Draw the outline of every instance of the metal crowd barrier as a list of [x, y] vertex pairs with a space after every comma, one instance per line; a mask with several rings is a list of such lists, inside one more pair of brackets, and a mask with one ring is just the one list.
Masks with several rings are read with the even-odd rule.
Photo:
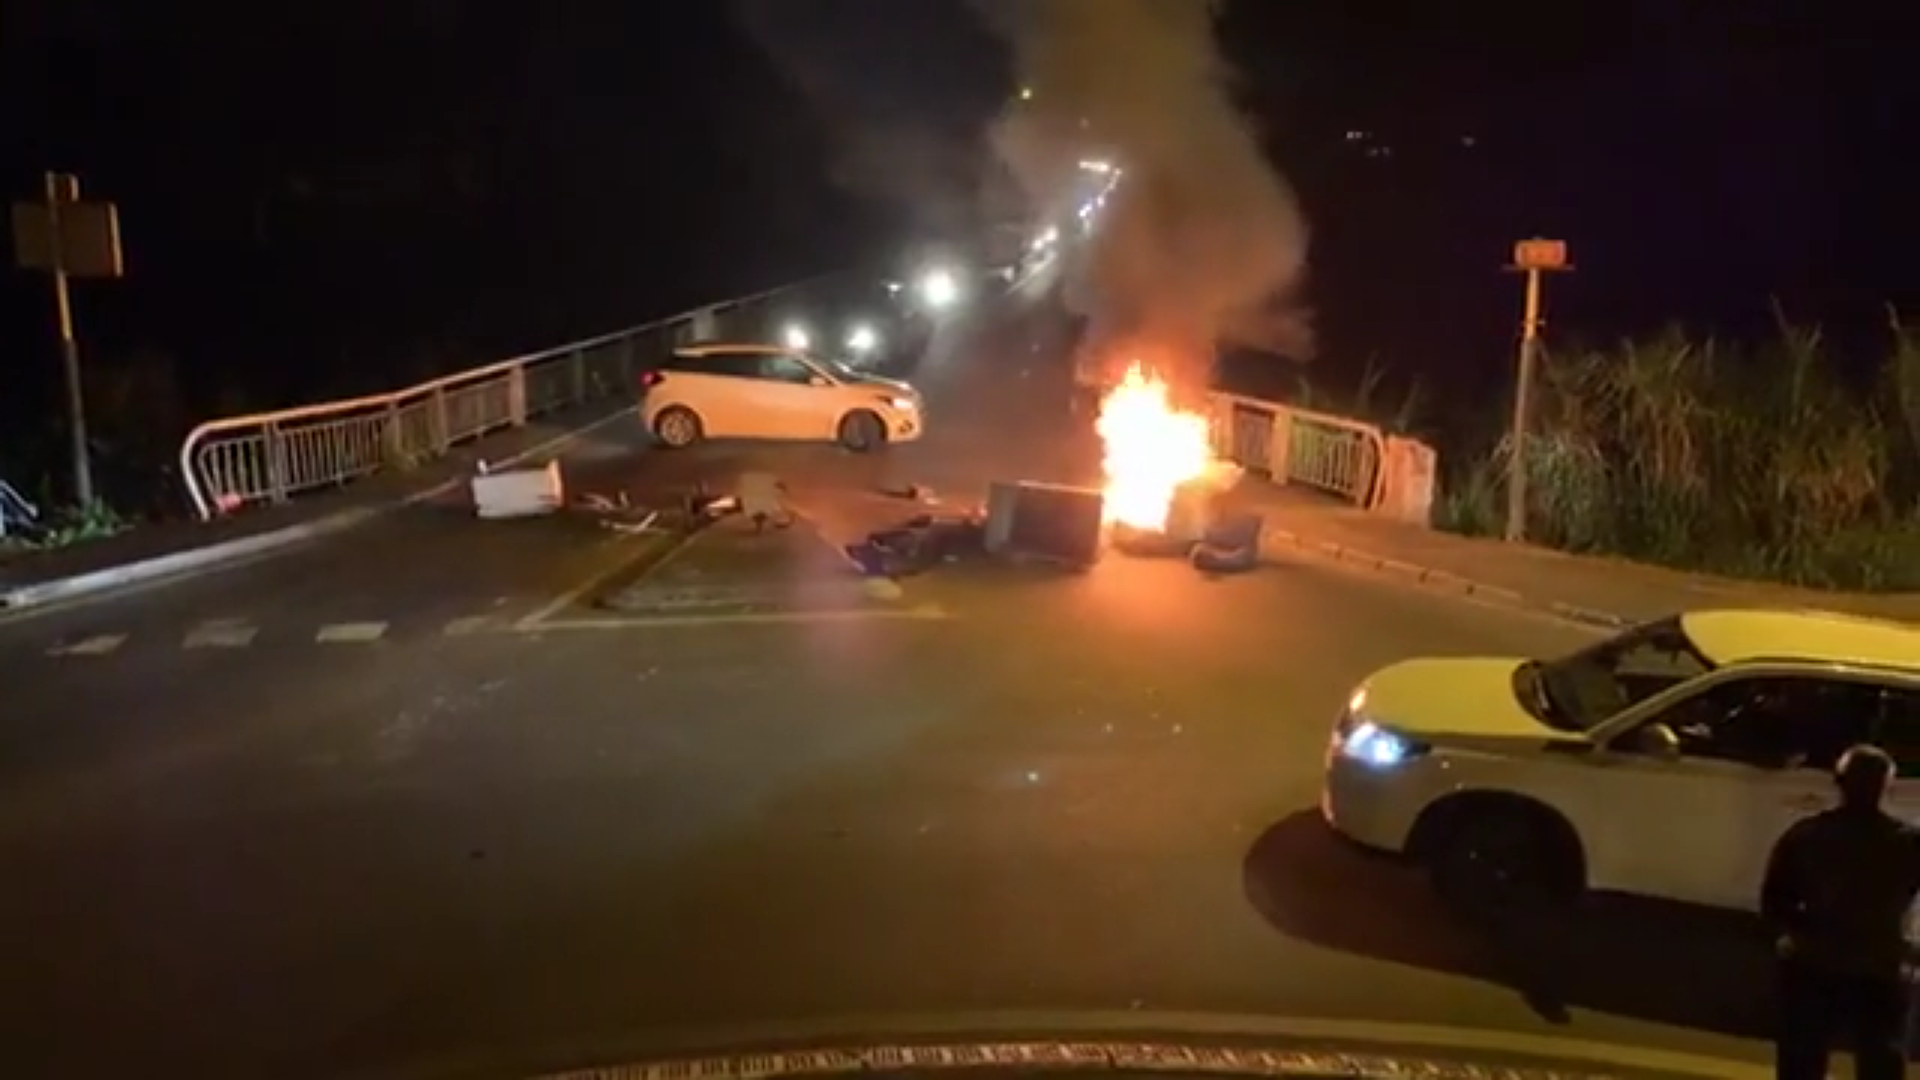
[[1216, 450], [1228, 459], [1279, 484], [1299, 484], [1340, 497], [1363, 509], [1378, 510], [1385, 504], [1387, 445], [1385, 433], [1375, 424], [1238, 395], [1215, 393], [1212, 397]]

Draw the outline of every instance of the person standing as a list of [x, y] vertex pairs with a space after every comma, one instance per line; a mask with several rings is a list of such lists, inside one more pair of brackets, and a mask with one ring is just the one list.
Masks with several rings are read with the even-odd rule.
[[1775, 934], [1780, 973], [1781, 1014], [1775, 1042], [1778, 1080], [1825, 1080], [1830, 1055], [1843, 1036], [1854, 1053], [1857, 1080], [1898, 1080], [1906, 1075], [1904, 1044], [1906, 998], [1903, 971], [1907, 957], [1906, 916], [1920, 886], [1920, 832], [1886, 813], [1882, 805], [1895, 771], [1892, 759], [1876, 747], [1860, 744], [1843, 754], [1835, 770], [1840, 805], [1794, 823], [1772, 849], [1763, 889], [1761, 912]]

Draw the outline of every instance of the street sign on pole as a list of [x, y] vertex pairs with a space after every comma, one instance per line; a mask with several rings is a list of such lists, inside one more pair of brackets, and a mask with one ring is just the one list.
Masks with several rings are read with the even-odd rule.
[[116, 206], [110, 202], [81, 202], [79, 179], [70, 173], [47, 172], [44, 178], [43, 202], [14, 202], [11, 214], [16, 260], [21, 268], [49, 273], [54, 285], [55, 313], [66, 384], [75, 499], [83, 507], [94, 501], [81, 375], [69, 293], [70, 277], [117, 278], [124, 275]]
[[1513, 263], [1515, 269], [1526, 271], [1553, 271], [1569, 269], [1567, 242], [1536, 237], [1515, 243]]
[[1527, 495], [1526, 446], [1540, 331], [1542, 327], [1542, 284], [1545, 273], [1572, 271], [1566, 241], [1535, 237], [1514, 244], [1513, 263], [1506, 269], [1525, 274], [1526, 281], [1522, 333], [1510, 436], [1506, 518], [1504, 536], [1508, 542], [1519, 542], [1525, 539]]

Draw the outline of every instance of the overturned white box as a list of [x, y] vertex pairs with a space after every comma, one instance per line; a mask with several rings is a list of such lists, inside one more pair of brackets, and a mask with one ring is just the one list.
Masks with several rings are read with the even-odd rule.
[[564, 504], [564, 488], [559, 463], [555, 461], [542, 468], [479, 473], [471, 481], [472, 496], [477, 515], [484, 520], [546, 515], [558, 511]]

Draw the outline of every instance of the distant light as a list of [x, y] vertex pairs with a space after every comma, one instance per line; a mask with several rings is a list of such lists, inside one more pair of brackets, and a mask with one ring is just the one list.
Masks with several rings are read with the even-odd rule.
[[1034, 97], [1032, 87], [1022, 87], [1019, 91], [1019, 99], [1022, 101], [1030, 101]]
[[935, 269], [927, 272], [920, 281], [920, 290], [923, 301], [931, 308], [938, 310], [949, 307], [958, 299], [959, 285], [953, 273], [945, 269]]
[[856, 324], [849, 334], [846, 342], [848, 349], [856, 353], [863, 354], [871, 351], [878, 346], [878, 334], [870, 324]]
[[1460, 139], [1461, 146], [1468, 148], [1474, 148], [1477, 144], [1477, 137], [1470, 135], [1463, 135]]
[[1107, 174], [1113, 172], [1113, 166], [1108, 162], [1101, 160], [1081, 160], [1078, 166], [1083, 170], [1099, 174]]
[[798, 350], [810, 349], [811, 341], [810, 335], [804, 326], [797, 324], [788, 324], [783, 331], [783, 340], [787, 348]]

